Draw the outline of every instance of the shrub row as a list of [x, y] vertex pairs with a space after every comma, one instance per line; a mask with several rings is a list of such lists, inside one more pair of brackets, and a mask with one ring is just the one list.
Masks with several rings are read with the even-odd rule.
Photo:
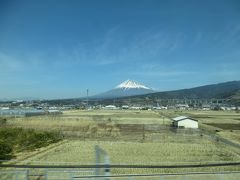
[[24, 151], [29, 150], [33, 150], [37, 148], [44, 147], [52, 143], [59, 142], [62, 138], [61, 134], [56, 132], [52, 132], [38, 131], [30, 129], [16, 128], [8, 128], [4, 127], [6, 128], [0, 128], [0, 159], [9, 159], [13, 156], [14, 152]]

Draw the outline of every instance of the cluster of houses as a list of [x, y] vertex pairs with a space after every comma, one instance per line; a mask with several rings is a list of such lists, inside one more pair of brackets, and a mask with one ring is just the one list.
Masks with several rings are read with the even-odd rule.
[[224, 105], [218, 106], [207, 105], [202, 105], [202, 107], [200, 108], [195, 108], [191, 107], [187, 104], [177, 104], [173, 106], [150, 106], [152, 105], [144, 106], [140, 106], [132, 105], [134, 106], [124, 105], [120, 106], [112, 105], [101, 106], [93, 107], [92, 105], [91, 109], [100, 109], [113, 110], [120, 109], [145, 110], [165, 110], [169, 109], [184, 110], [206, 110], [204, 111], [213, 110], [231, 111], [233, 111], [240, 110], [240, 107], [234, 106]]
[[216, 110], [231, 111], [240, 110], [240, 107], [234, 106], [236, 105], [227, 104], [227, 101], [223, 100], [206, 100], [208, 99], [203, 100], [199, 99], [200, 100], [194, 99], [172, 99], [166, 100], [162, 99], [158, 99], [153, 102], [148, 102], [141, 104], [136, 104], [129, 102], [125, 102], [125, 106], [122, 101], [112, 101], [114, 102], [108, 101], [87, 101], [83, 100], [75, 101], [55, 101], [57, 102], [39, 100], [29, 101], [25, 101], [21, 100], [10, 102], [0, 102], [0, 110], [10, 108], [8, 109], [23, 108], [34, 108], [40, 110], [44, 110], [48, 109], [55, 108], [59, 110], [82, 109], [122, 109], [145, 110], [149, 110], [147, 109], [158, 110], [172, 109], [181, 110]]
[[108, 106], [104, 106], [99, 109], [112, 110], [120, 109], [127, 110], [125, 109], [136, 110], [144, 110], [153, 109], [153, 108], [141, 106], [132, 106], [124, 105], [120, 107], [118, 107], [114, 105], [106, 105]]
[[58, 115], [62, 114], [62, 111], [58, 110], [46, 110], [30, 109], [0, 109], [0, 116], [15, 117], [24, 117], [22, 116], [27, 117], [33, 116], [48, 115]]

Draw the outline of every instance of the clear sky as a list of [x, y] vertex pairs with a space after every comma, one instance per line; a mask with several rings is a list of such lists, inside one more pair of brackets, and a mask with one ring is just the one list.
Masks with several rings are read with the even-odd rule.
[[126, 79], [132, 79], [161, 91], [192, 87], [203, 85], [240, 79], [240, 0], [234, 0], [121, 0], [9, 0], [0, 0], [0, 98], [32, 97], [41, 98], [58, 98], [81, 97], [86, 95], [86, 91], [88, 87], [91, 95], [111, 89]]

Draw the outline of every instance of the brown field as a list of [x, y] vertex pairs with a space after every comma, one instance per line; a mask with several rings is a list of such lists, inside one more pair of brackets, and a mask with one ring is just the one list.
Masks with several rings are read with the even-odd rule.
[[[201, 135], [196, 130], [184, 130], [174, 131], [170, 129], [171, 120], [165, 116], [172, 117], [179, 115], [186, 115], [198, 119], [201, 127], [233, 142], [239, 143], [239, 125], [238, 114], [233, 112], [181, 111], [126, 111], [116, 110], [112, 111], [100, 110], [95, 111], [67, 111], [59, 116], [45, 116], [22, 118], [13, 118], [8, 120], [7, 125], [10, 127], [16, 127], [29, 128], [37, 130], [61, 131], [65, 138], [65, 140], [55, 145], [39, 149], [34, 152], [22, 153], [17, 154], [18, 164], [94, 164], [95, 160], [94, 146], [98, 145], [106, 151], [109, 155], [111, 164], [151, 164], [166, 165], [206, 163], [233, 162], [240, 161], [240, 156], [239, 151], [234, 148], [207, 138]], [[197, 168], [183, 169], [154, 169], [150, 170], [144, 169], [139, 170], [135, 169], [112, 169], [112, 174], [143, 173], [168, 173], [191, 172], [206, 172], [229, 171], [240, 171], [239, 166], [233, 167]], [[168, 180], [172, 177], [166, 177]]]

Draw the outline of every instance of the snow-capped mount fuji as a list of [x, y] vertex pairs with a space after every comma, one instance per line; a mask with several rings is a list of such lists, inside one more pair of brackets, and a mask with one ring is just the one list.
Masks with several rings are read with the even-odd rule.
[[101, 94], [93, 96], [92, 98], [99, 98], [103, 99], [108, 98], [115, 98], [131, 96], [138, 95], [140, 95], [152, 93], [156, 92], [152, 89], [135, 81], [131, 80], [126, 80], [117, 86], [113, 89]]
[[133, 88], [140, 89], [140, 88], [145, 89], [150, 89], [148, 90], [152, 89], [139, 83], [135, 81], [129, 80], [127, 80], [123, 82], [117, 86], [116, 87], [115, 89], [120, 88], [125, 89], [129, 89]]

